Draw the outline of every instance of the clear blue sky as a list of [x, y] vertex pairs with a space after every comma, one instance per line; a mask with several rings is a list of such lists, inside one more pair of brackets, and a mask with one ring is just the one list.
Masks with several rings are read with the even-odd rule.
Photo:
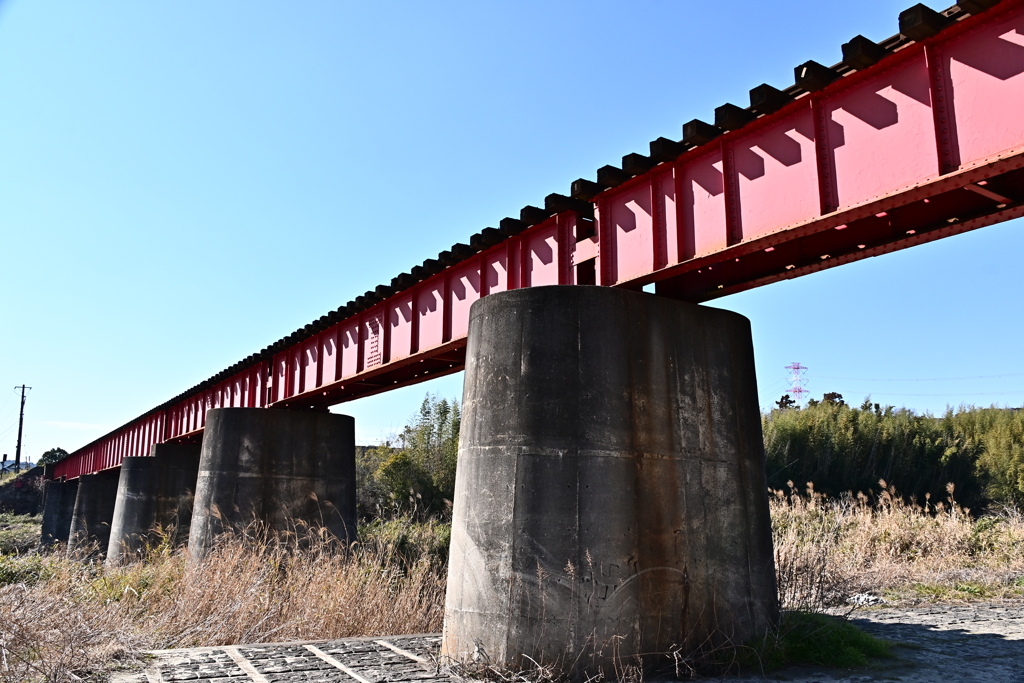
[[[763, 82], [789, 86], [794, 66], [811, 58], [829, 64], [840, 59], [840, 44], [859, 33], [878, 40], [897, 32], [897, 16], [910, 0], [843, 3], [651, 0], [624, 2], [261, 2], [88, 2], [0, 0], [0, 453], [14, 453], [18, 383], [30, 385], [23, 454], [32, 459], [55, 445], [73, 450], [378, 284], [548, 195], [662, 136], [678, 138], [684, 120], [713, 117], [713, 108], [729, 100], [745, 106], [748, 89]], [[1024, 361], [1021, 357], [1024, 225], [1014, 222], [719, 300], [752, 319], [763, 407], [783, 393], [788, 362], [806, 364], [813, 395], [836, 390], [857, 404], [865, 397], [934, 412], [962, 403], [1024, 404]], [[359, 442], [370, 443], [400, 428], [428, 390], [459, 397], [462, 374], [337, 408], [356, 416]]]

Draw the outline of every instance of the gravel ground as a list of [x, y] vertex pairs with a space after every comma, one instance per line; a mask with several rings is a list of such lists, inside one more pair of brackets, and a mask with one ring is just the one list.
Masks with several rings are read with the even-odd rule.
[[[934, 683], [938, 681], [961, 681], [977, 683], [1001, 683], [1024, 682], [1024, 603], [1001, 604], [933, 605], [922, 607], [866, 610], [853, 613], [851, 621], [871, 634], [897, 644], [895, 660], [880, 662], [865, 670], [847, 671], [798, 667], [772, 673], [766, 679], [806, 683], [863, 683], [877, 681], [903, 681], [907, 683]], [[730, 677], [723, 679], [732, 683], [763, 681], [765, 677]]]
[[[852, 615], [852, 621], [869, 633], [896, 643], [896, 659], [879, 662], [867, 669], [854, 671], [799, 667], [772, 673], [766, 679], [801, 683], [864, 683], [876, 681], [903, 681], [909, 683], [933, 683], [937, 681], [960, 681], [982, 683], [1024, 683], [1024, 603], [950, 605], [862, 610]], [[426, 635], [227, 647], [161, 651], [154, 654], [154, 660], [145, 672], [116, 676], [111, 683], [151, 683], [185, 681], [208, 683], [371, 683], [415, 681], [451, 681], [433, 663], [440, 640], [438, 635]], [[729, 677], [717, 680], [739, 683], [767, 680], [761, 676]]]

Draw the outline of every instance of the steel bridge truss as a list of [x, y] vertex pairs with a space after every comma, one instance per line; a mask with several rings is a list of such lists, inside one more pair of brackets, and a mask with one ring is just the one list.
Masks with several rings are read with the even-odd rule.
[[971, 0], [938, 14], [920, 4], [900, 15], [900, 34], [878, 44], [859, 36], [843, 46], [844, 60], [831, 68], [811, 61], [795, 68], [795, 84], [781, 91], [766, 84], [751, 90], [749, 108], [726, 104], [715, 111], [715, 124], [694, 120], [684, 125], [682, 140], [655, 139], [647, 155], [627, 154], [621, 165], [599, 168], [596, 181], [577, 180], [568, 195], [548, 195], [543, 208], [526, 206], [517, 220], [509, 218], [417, 266], [84, 447], [56, 465], [54, 475], [69, 478], [118, 466], [125, 456], [147, 456], [153, 443], [200, 437], [208, 409], [223, 407], [318, 409], [458, 371], [463, 368], [469, 310], [474, 301], [495, 292], [551, 284], [584, 284], [638, 289], [653, 282], [658, 294], [698, 302], [1024, 216], [1024, 0]]

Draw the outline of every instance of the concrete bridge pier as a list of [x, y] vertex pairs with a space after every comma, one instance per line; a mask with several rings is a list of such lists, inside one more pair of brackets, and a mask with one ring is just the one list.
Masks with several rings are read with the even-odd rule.
[[68, 542], [77, 494], [78, 480], [51, 480], [46, 483], [41, 533], [41, 542], [44, 546]]
[[122, 463], [107, 553], [107, 563], [113, 565], [138, 552], [156, 538], [155, 531], [158, 527], [169, 536], [170, 542], [174, 544], [187, 542], [191, 523], [193, 502], [198, 474], [201, 448], [201, 443], [161, 443], [153, 446], [151, 457], [126, 457]]
[[302, 525], [325, 528], [342, 541], [356, 540], [355, 448], [353, 418], [326, 412], [252, 408], [224, 408], [208, 411], [204, 432], [188, 550], [193, 559], [202, 559], [213, 548], [217, 535], [226, 530], [243, 528], [254, 521], [265, 523], [272, 531], [291, 531]]
[[442, 653], [458, 661], [486, 661], [502, 667], [532, 668], [531, 660], [580, 676], [603, 672], [611, 677], [632, 663], [647, 668], [671, 662], [665, 654], [751, 640], [777, 621], [778, 611], [763, 451], [749, 321], [734, 313], [620, 289], [563, 286], [532, 288], [494, 294], [473, 304], [470, 316], [463, 410]]
[[97, 544], [100, 553], [104, 553], [108, 545], [120, 473], [119, 469], [110, 469], [92, 474], [86, 474], [79, 477], [68, 542], [68, 550], [80, 549], [92, 544]]

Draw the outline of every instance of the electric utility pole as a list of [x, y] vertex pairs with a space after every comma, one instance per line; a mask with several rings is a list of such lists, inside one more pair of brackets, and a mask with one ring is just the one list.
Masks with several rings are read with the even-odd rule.
[[24, 410], [26, 398], [26, 389], [31, 390], [31, 387], [26, 387], [24, 384], [19, 387], [15, 386], [15, 390], [20, 388], [21, 392], [21, 401], [19, 421], [15, 458], [15, 462], [14, 466], [15, 472], [20, 472], [22, 441]]

